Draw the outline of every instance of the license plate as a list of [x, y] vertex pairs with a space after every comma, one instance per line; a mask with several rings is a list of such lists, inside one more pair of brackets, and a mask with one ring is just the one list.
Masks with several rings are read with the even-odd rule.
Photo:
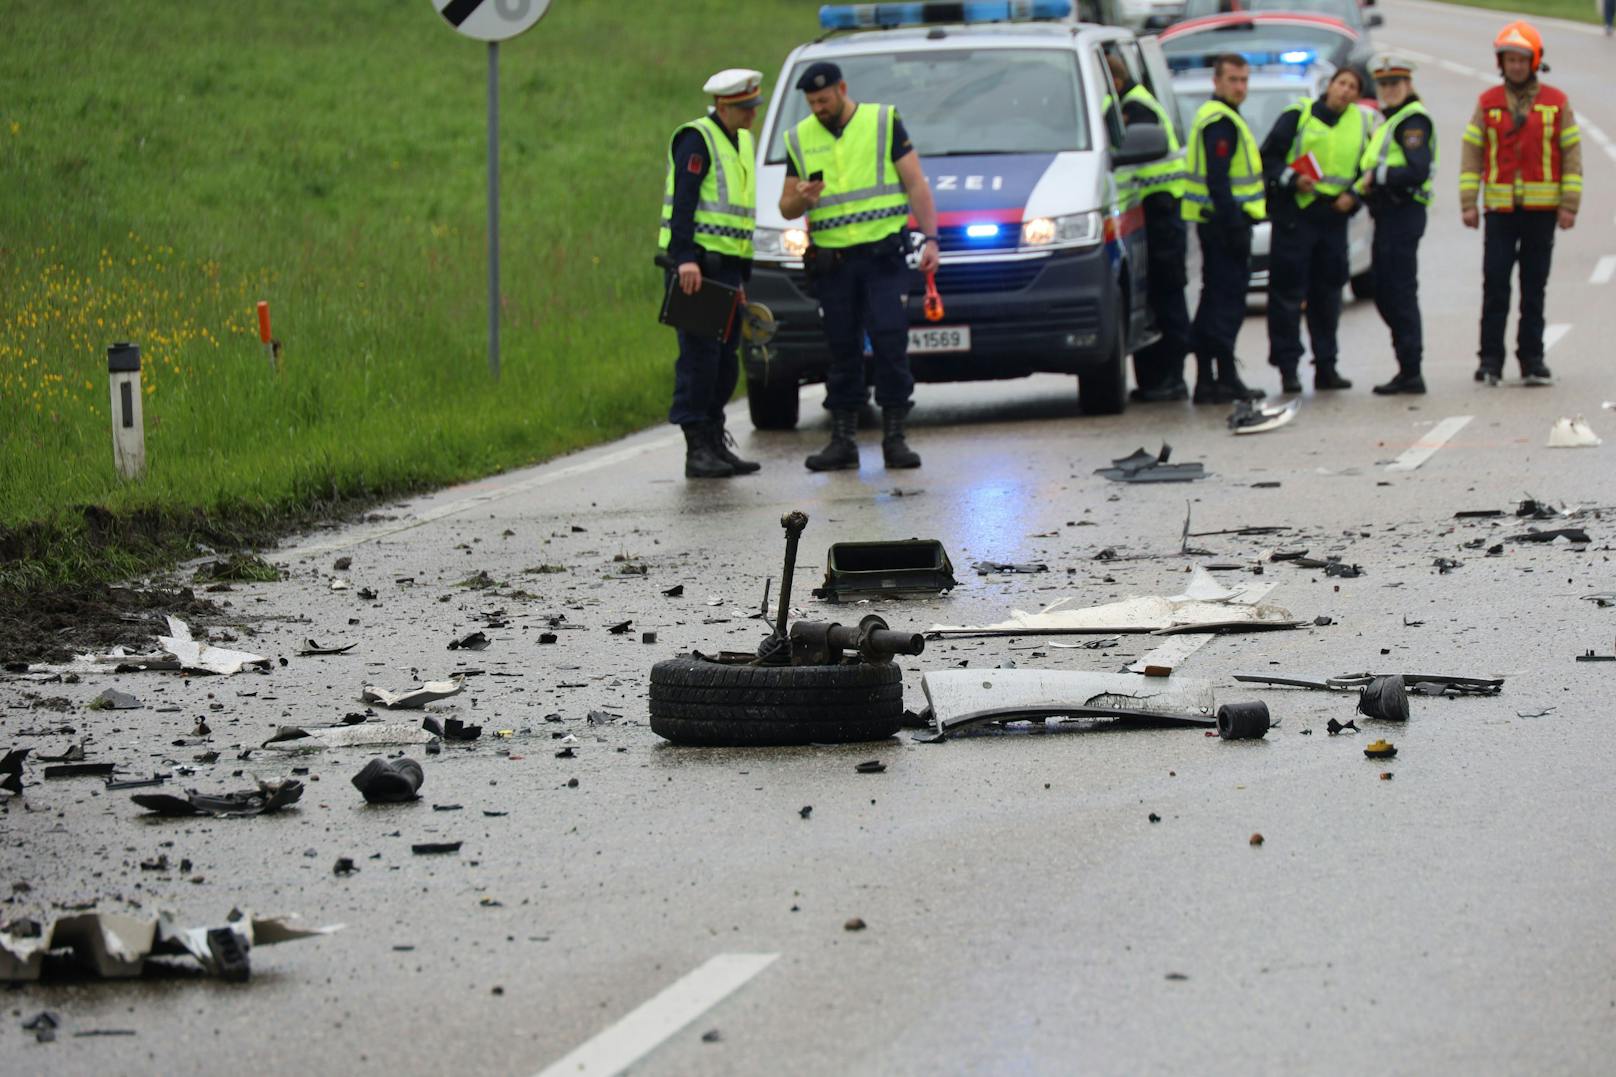
[[953, 327], [938, 327], [910, 328], [909, 333], [909, 352], [914, 353], [933, 353], [966, 352], [970, 350], [970, 329], [967, 325]]

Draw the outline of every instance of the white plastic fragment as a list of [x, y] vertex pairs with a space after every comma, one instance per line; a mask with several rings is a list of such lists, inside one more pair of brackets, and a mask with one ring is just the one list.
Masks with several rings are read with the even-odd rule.
[[171, 635], [158, 637], [158, 641], [175, 659], [181, 669], [194, 672], [206, 672], [222, 675], [231, 675], [250, 667], [269, 667], [270, 660], [262, 656], [215, 646], [194, 639], [188, 624], [169, 615], [166, 619]]
[[1573, 417], [1562, 417], [1556, 421], [1551, 429], [1547, 443], [1547, 447], [1596, 447], [1603, 443], [1595, 434], [1582, 415]]
[[429, 703], [456, 695], [463, 690], [464, 678], [458, 676], [446, 681], [426, 682], [416, 687], [402, 691], [395, 691], [372, 685], [364, 686], [360, 697], [363, 702], [379, 704], [387, 709], [420, 709]]

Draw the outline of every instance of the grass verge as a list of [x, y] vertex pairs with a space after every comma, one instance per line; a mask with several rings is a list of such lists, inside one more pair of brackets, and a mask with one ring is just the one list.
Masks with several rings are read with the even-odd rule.
[[[66, 0], [18, 7], [7, 16], [8, 63], [0, 67], [0, 479], [0, 588], [116, 578], [190, 551], [198, 541], [252, 540], [328, 511], [534, 462], [659, 421], [671, 388], [672, 335], [654, 323], [661, 276], [650, 267], [669, 133], [703, 108], [699, 86], [714, 69], [750, 65], [773, 77], [791, 45], [816, 35], [813, 6], [794, 0], [679, 0], [678, 4], [558, 3], [533, 31], [501, 46], [503, 371], [496, 385], [486, 369], [485, 47], [450, 31], [422, 0], [291, 0], [256, 6]], [[141, 344], [149, 471], [141, 482], [122, 484], [112, 468], [105, 347], [123, 339]], [[268, 299], [283, 353], [276, 373], [257, 342], [254, 303]]]
[[1439, 0], [1457, 6], [1470, 6], [1517, 13], [1530, 10], [1528, 17], [1551, 17], [1587, 23], [1602, 23], [1602, 17], [1593, 0], [1532, 0], [1531, 4], [1518, 0]]

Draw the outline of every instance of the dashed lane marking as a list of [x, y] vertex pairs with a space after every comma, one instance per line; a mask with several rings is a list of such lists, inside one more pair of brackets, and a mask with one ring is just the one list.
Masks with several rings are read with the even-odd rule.
[[1473, 416], [1466, 415], [1444, 418], [1425, 436], [1407, 449], [1386, 467], [1386, 471], [1412, 471], [1420, 466], [1437, 452], [1456, 434], [1472, 420]]
[[1590, 284], [1606, 284], [1611, 282], [1616, 275], [1616, 255], [1608, 255], [1600, 257], [1590, 277]]
[[540, 1072], [539, 1077], [605, 1077], [624, 1071], [691, 1022], [746, 983], [778, 958], [779, 954], [719, 953], [593, 1038]]

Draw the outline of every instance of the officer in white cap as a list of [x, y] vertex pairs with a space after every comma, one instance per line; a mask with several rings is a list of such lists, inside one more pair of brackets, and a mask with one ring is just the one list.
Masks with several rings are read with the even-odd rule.
[[[670, 137], [659, 247], [676, 266], [677, 285], [688, 295], [697, 292], [706, 278], [739, 288], [749, 279], [753, 252], [756, 153], [750, 129], [760, 102], [761, 71], [727, 68], [708, 79], [702, 90], [714, 98], [706, 116], [682, 124]], [[724, 409], [739, 382], [738, 325], [723, 342], [680, 331], [670, 422], [681, 426], [686, 438], [686, 478], [725, 478], [757, 471], [761, 465], [736, 456], [724, 427]]]
[[1390, 330], [1399, 373], [1373, 390], [1378, 395], [1425, 394], [1422, 372], [1423, 335], [1417, 283], [1418, 246], [1427, 226], [1427, 209], [1433, 197], [1437, 154], [1435, 124], [1413, 88], [1414, 62], [1399, 54], [1385, 51], [1371, 59], [1371, 72], [1386, 119], [1369, 140], [1360, 163], [1361, 177], [1355, 189], [1375, 220], [1372, 250], [1376, 307]]

